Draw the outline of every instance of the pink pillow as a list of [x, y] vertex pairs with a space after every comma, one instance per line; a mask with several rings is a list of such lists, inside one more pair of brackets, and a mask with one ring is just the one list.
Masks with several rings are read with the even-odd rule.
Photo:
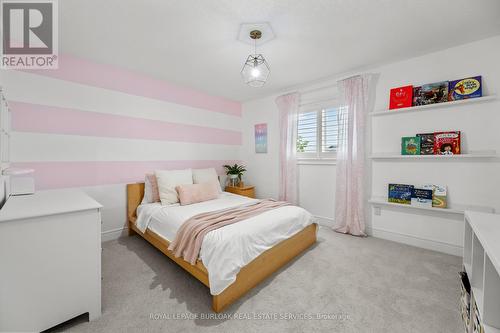
[[215, 182], [205, 182], [207, 183], [179, 185], [175, 188], [178, 193], [181, 206], [182, 205], [187, 205], [206, 201], [211, 200], [218, 198], [219, 194], [219, 185]]
[[159, 190], [158, 185], [157, 179], [155, 174], [146, 174], [146, 176], [151, 186], [151, 202], [153, 203], [160, 202]]

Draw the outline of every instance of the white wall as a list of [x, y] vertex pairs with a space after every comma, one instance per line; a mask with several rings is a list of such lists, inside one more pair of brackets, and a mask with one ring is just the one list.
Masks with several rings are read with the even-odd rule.
[[[243, 104], [243, 134], [242, 159], [247, 166], [248, 171], [245, 176], [245, 181], [256, 186], [256, 196], [262, 198], [267, 197], [278, 198], [279, 174], [279, 134], [278, 111], [275, 104], [276, 95], [261, 99], [247, 102]], [[299, 204], [318, 217], [323, 218], [322, 223], [327, 225], [332, 223], [334, 208], [335, 170], [335, 164], [313, 164], [306, 163], [298, 165], [299, 199]], [[255, 154], [254, 137], [254, 125], [260, 123], [268, 123], [268, 154]]]
[[[256, 186], [256, 196], [262, 198], [267, 197], [274, 198], [278, 198], [279, 160], [279, 128], [277, 112], [274, 102], [275, 96], [271, 97], [252, 101], [243, 104], [243, 114], [242, 123], [243, 141], [241, 156], [247, 167], [247, 171], [244, 177], [244, 181], [251, 183]], [[267, 123], [268, 139], [268, 150], [267, 154], [255, 153], [254, 124]]]
[[[416, 85], [444, 80], [451, 80], [474, 75], [483, 75], [483, 95], [500, 94], [500, 36], [487, 39], [399, 62], [371, 68], [363, 71], [379, 74], [375, 106], [376, 110], [387, 108], [390, 88], [410, 84]], [[481, 160], [453, 161], [375, 162], [368, 166], [368, 181], [373, 195], [385, 196], [388, 182], [395, 182], [415, 184], [430, 182], [447, 185], [449, 189], [449, 199], [451, 203], [491, 206], [500, 212], [500, 168], [499, 159], [492, 161]], [[367, 132], [372, 143], [367, 148], [367, 154], [374, 152], [400, 152], [400, 137], [428, 131], [447, 130], [460, 130], [464, 132], [463, 151], [495, 149], [500, 153], [500, 100], [487, 103], [481, 103], [439, 111], [431, 111], [373, 118], [373, 136]], [[275, 96], [243, 103], [243, 159], [248, 165], [248, 182], [256, 184], [258, 196], [278, 196], [278, 114], [274, 102]], [[462, 217], [437, 214], [416, 214], [411, 210], [397, 209], [383, 209], [380, 216], [373, 215], [370, 208], [367, 218], [368, 231], [375, 236], [455, 254], [461, 254], [463, 225]], [[335, 185], [335, 165], [299, 165], [299, 182], [300, 204], [314, 214], [332, 219]], [[269, 128], [269, 154], [255, 154], [253, 150], [253, 125], [267, 121]], [[329, 85], [337, 80], [332, 79], [315, 85]], [[306, 86], [300, 89], [307, 90], [311, 88]]]
[[[372, 194], [381, 196], [387, 194], [387, 183], [392, 182], [415, 184], [432, 183], [447, 185], [450, 203], [493, 207], [500, 213], [500, 194], [498, 190], [500, 183], [500, 168], [499, 159], [489, 160], [473, 159], [475, 160], [417, 161], [377, 161], [372, 163]], [[500, 100], [492, 102], [479, 103], [442, 109], [435, 109], [420, 113], [412, 113], [390, 116], [372, 117], [373, 138], [371, 147], [374, 153], [400, 151], [400, 137], [441, 130], [460, 130], [463, 134], [463, 153], [475, 150], [495, 150], [500, 153], [500, 138], [497, 134], [500, 128]], [[500, 36], [380, 67], [377, 71], [381, 73], [377, 89], [376, 109], [387, 108], [389, 88], [409, 84], [418, 85], [429, 82], [458, 79], [469, 76], [483, 75], [483, 95], [500, 94]], [[463, 241], [463, 222], [461, 216], [448, 216], [441, 214], [420, 215], [407, 210], [393, 209], [385, 209], [380, 216], [372, 215], [371, 227], [374, 235], [459, 255], [461, 254]]]
[[[0, 174], [0, 207], [4, 204], [7, 194], [7, 190], [8, 178]], [[8, 106], [6, 101], [4, 98], [2, 90], [2, 84], [3, 76], [0, 75], [0, 114], [3, 115], [8, 110]], [[4, 155], [5, 157], [5, 152], [3, 151], [8, 144], [2, 141], [4, 136], [0, 136], [0, 143], [2, 151], [0, 155]], [[0, 171], [8, 167], [8, 163], [1, 163], [6, 159], [2, 156], [0, 156], [1, 161], [0, 162], [1, 167]], [[4, 124], [2, 123], [0, 127], [6, 128], [6, 132], [10, 130], [6, 127], [9, 124]], [[3, 120], [8, 117], [3, 116], [0, 121], [4, 121]]]

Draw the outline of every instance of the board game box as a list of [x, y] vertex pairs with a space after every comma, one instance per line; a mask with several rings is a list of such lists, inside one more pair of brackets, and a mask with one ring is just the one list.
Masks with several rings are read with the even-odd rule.
[[394, 109], [408, 107], [412, 107], [413, 93], [413, 85], [407, 86], [390, 89], [390, 100], [389, 109]]
[[422, 133], [417, 135], [420, 139], [420, 154], [423, 155], [433, 155], [434, 153], [434, 133]]
[[414, 89], [414, 96], [413, 105], [417, 106], [437, 103], [448, 102], [448, 88], [449, 84], [448, 81], [442, 81], [423, 85]]
[[432, 207], [433, 197], [433, 189], [415, 188], [415, 186], [412, 190], [411, 201], [411, 205], [413, 206], [422, 207], [426, 207], [430, 208]]
[[461, 153], [461, 135], [460, 131], [449, 131], [447, 132], [438, 132], [434, 133], [434, 154], [443, 155], [453, 155]]
[[420, 155], [420, 137], [402, 137], [401, 150], [401, 154], [404, 155]]
[[482, 80], [481, 76], [477, 76], [458, 80], [450, 81], [449, 84], [448, 100], [450, 101], [481, 97], [482, 97]]
[[413, 185], [397, 184], [389, 184], [388, 187], [388, 201], [394, 203], [405, 204], [410, 205], [411, 203], [411, 199], [412, 191], [414, 187]]

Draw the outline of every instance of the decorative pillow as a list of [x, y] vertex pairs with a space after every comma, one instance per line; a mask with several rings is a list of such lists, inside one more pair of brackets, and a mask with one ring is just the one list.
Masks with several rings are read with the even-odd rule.
[[184, 170], [157, 170], [155, 173], [157, 180], [158, 187], [159, 191], [159, 195], [162, 205], [166, 205], [178, 203], [179, 201], [178, 195], [175, 187], [179, 185], [193, 184], [193, 178], [191, 169], [186, 169]]
[[219, 192], [222, 192], [218, 176], [215, 169], [213, 168], [208, 168], [206, 169], [194, 169], [192, 170], [193, 174], [193, 183], [195, 184], [199, 184], [209, 182], [217, 182], [218, 184]]
[[181, 205], [188, 205], [215, 199], [219, 198], [219, 191], [220, 187], [218, 181], [216, 182], [210, 181], [212, 182], [199, 183], [201, 184], [181, 185], [177, 186], [176, 189], [178, 193]]
[[141, 203], [143, 204], [150, 203], [160, 202], [160, 200], [158, 188], [157, 179], [155, 175], [151, 173], [147, 173], [145, 177], [145, 188], [144, 195], [143, 199]]

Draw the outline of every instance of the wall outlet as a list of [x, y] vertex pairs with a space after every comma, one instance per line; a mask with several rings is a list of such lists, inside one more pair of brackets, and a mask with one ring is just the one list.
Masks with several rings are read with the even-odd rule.
[[381, 207], [374, 207], [374, 215], [379, 216], [381, 215]]

